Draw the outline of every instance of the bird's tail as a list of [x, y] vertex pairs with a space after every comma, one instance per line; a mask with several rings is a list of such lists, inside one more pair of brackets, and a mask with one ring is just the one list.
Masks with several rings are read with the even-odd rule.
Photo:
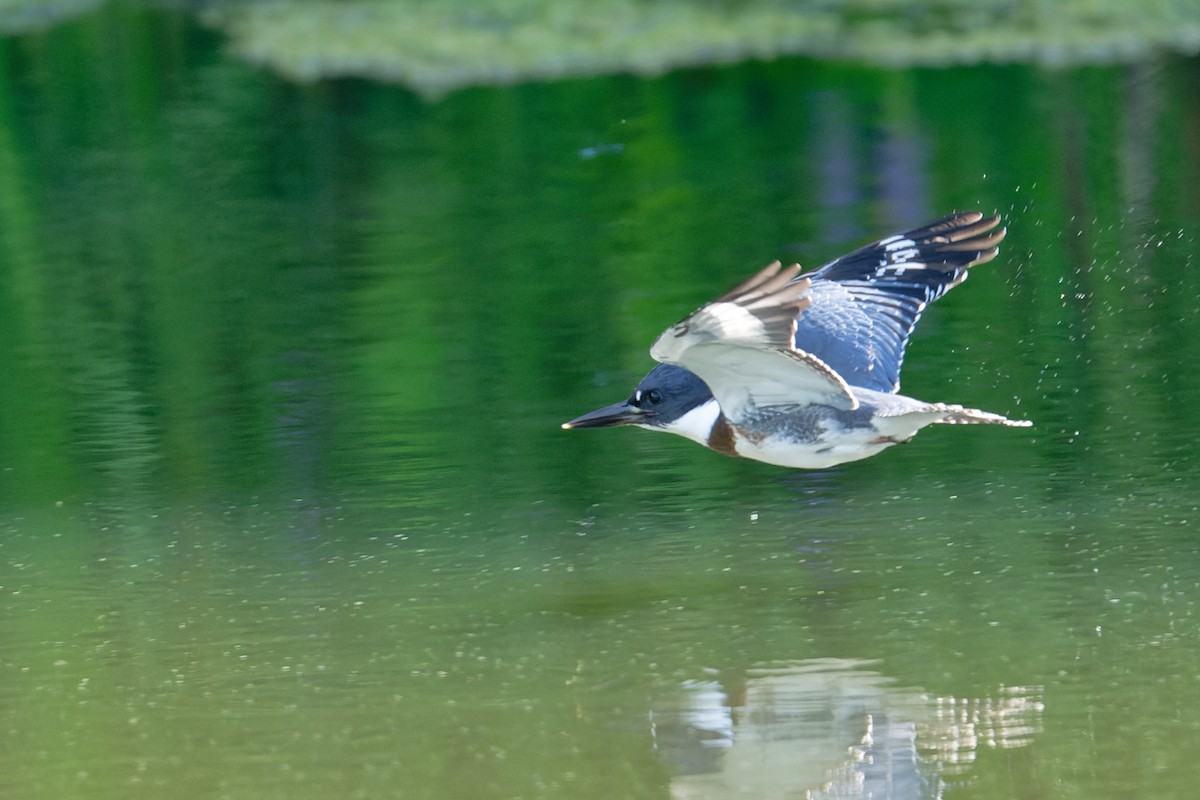
[[968, 408], [957, 405], [937, 403], [930, 406], [927, 410], [941, 415], [937, 422], [948, 424], [995, 424], [1012, 427], [1032, 427], [1032, 422], [1028, 420], [1016, 419], [1010, 419], [1002, 415], [977, 409]]

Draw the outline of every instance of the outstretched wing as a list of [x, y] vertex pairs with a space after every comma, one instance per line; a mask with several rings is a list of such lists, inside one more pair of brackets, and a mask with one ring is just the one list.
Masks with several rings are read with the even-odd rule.
[[783, 269], [776, 261], [729, 292], [697, 310], [659, 336], [650, 353], [659, 362], [679, 365], [695, 373], [708, 385], [727, 417], [734, 420], [757, 407], [784, 404], [820, 403], [853, 410], [859, 404], [842, 377], [823, 360], [794, 346], [797, 319], [810, 311], [812, 281], [799, 277], [799, 264]]
[[979, 212], [953, 213], [933, 223], [875, 242], [837, 259], [802, 277], [812, 283], [807, 294], [810, 304], [797, 319], [794, 342], [796, 349], [816, 354], [850, 385], [889, 393], [899, 390], [899, 375], [907, 343], [925, 307], [967, 278], [968, 268], [994, 259], [1006, 229], [998, 228], [999, 216], [985, 217]]

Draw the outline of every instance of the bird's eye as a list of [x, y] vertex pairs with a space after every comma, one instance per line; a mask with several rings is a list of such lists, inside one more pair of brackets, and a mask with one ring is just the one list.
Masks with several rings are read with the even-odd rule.
[[656, 405], [660, 403], [663, 399], [661, 393], [655, 389], [651, 389], [644, 394], [651, 404]]

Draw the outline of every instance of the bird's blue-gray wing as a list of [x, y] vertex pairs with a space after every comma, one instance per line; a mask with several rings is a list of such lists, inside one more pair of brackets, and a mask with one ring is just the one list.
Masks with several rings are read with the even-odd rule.
[[872, 243], [801, 277], [810, 280], [809, 305], [797, 317], [794, 345], [800, 350], [816, 355], [851, 385], [892, 393], [899, 389], [899, 376], [907, 342], [925, 307], [964, 280], [970, 267], [994, 259], [1006, 229], [998, 228], [999, 216], [986, 217], [978, 212], [955, 213], [933, 223]]

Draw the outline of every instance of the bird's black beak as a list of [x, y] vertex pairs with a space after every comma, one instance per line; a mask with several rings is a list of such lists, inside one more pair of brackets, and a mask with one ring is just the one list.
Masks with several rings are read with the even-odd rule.
[[562, 424], [562, 429], [609, 427], [639, 423], [650, 414], [626, 401], [603, 407]]

